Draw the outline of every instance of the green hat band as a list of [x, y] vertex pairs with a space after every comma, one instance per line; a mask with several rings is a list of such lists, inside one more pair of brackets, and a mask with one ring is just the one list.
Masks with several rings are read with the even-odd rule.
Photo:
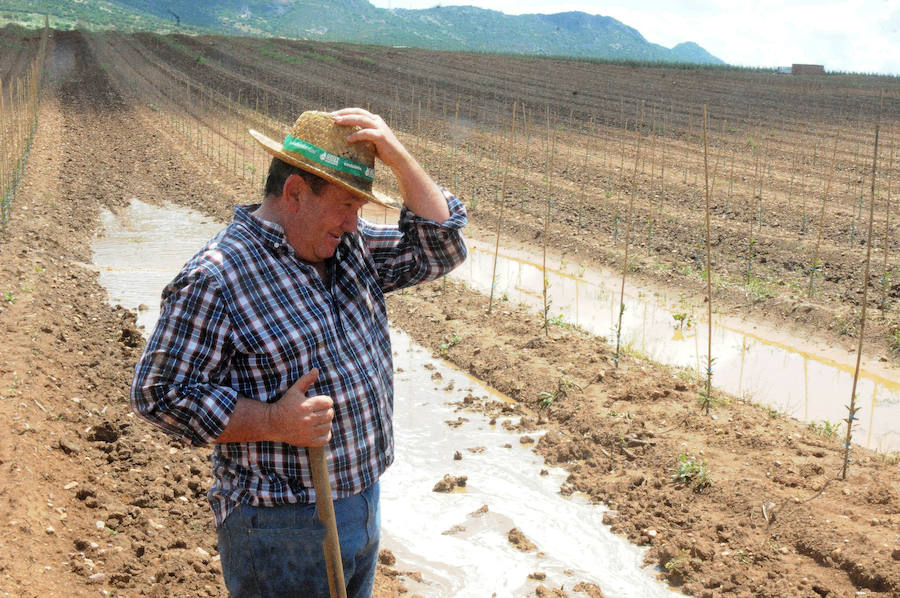
[[299, 154], [308, 159], [331, 169], [346, 173], [369, 182], [374, 180], [374, 169], [363, 164], [344, 158], [303, 140], [298, 139], [289, 135], [284, 138], [283, 150]]

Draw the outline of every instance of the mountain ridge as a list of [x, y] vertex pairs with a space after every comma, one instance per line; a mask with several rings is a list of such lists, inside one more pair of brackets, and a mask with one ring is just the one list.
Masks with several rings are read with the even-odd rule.
[[495, 10], [466, 6], [436, 6], [425, 9], [381, 9], [364, 0], [212, 0], [201, 2], [185, 0], [85, 0], [76, 4], [62, 0], [0, 0], [0, 18], [7, 17], [4, 12], [49, 14], [57, 23], [71, 21], [71, 26], [126, 27], [168, 32], [204, 33], [296, 38], [317, 41], [331, 41], [413, 46], [431, 49], [633, 61], [672, 62], [722, 65], [726, 64], [691, 40], [670, 48], [647, 41], [639, 31], [611, 17], [575, 11], [547, 14], [509, 15]]

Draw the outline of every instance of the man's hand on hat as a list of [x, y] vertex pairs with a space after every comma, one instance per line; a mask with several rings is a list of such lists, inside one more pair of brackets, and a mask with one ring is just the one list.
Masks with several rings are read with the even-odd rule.
[[318, 370], [314, 368], [305, 374], [285, 392], [277, 402], [270, 404], [269, 423], [279, 441], [296, 446], [314, 447], [327, 445], [331, 438], [331, 425], [334, 414], [332, 399], [327, 395], [306, 396], [307, 391], [318, 376]]
[[438, 222], [445, 222], [450, 216], [447, 203], [440, 189], [422, 167], [406, 149], [382, 118], [360, 108], [347, 108], [333, 112], [335, 122], [340, 125], [357, 126], [362, 128], [347, 137], [347, 142], [368, 141], [374, 145], [376, 155], [384, 164], [390, 168], [396, 178], [404, 205], [418, 216]]
[[335, 122], [340, 125], [353, 126], [358, 126], [362, 128], [347, 137], [347, 141], [351, 143], [362, 141], [371, 142], [375, 147], [376, 156], [387, 166], [395, 172], [413, 159], [391, 129], [380, 116], [360, 108], [345, 108], [332, 113], [335, 117]]

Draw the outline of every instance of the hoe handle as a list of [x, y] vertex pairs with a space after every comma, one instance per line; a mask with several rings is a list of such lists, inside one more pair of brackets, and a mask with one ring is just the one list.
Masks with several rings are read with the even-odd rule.
[[310, 447], [308, 451], [310, 460], [317, 507], [319, 517], [325, 528], [326, 533], [323, 545], [331, 598], [346, 598], [346, 591], [340, 547], [325, 451], [325, 447]]

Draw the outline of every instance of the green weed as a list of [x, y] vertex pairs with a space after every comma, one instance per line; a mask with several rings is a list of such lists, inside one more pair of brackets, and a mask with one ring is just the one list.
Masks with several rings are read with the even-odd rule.
[[5, 390], [3, 395], [7, 398], [13, 398], [17, 396], [19, 392], [18, 388], [21, 382], [16, 373], [13, 374], [13, 379], [9, 386]]
[[770, 285], [752, 274], [747, 277], [745, 284], [745, 289], [747, 297], [754, 303], [757, 303], [773, 297], [774, 293]]
[[668, 561], [664, 565], [664, 567], [669, 574], [673, 576], [677, 576], [682, 578], [687, 579], [689, 571], [687, 567], [690, 559], [686, 550], [682, 549], [678, 556]]
[[787, 416], [782, 412], [770, 406], [763, 406], [768, 416], [772, 419], [783, 419]]
[[556, 316], [548, 319], [548, 324], [557, 326], [562, 327], [567, 327], [567, 323], [564, 320], [563, 314], [561, 313]]
[[324, 55], [314, 52], [308, 51], [304, 53], [304, 57], [325, 62], [338, 62], [337, 58], [328, 55]]
[[440, 345], [440, 352], [442, 355], [447, 353], [449, 349], [456, 345], [460, 343], [462, 339], [457, 333], [453, 333], [450, 338]]
[[689, 329], [693, 326], [693, 319], [689, 313], [682, 312], [672, 314], [672, 318], [676, 323], [678, 329], [683, 330], [685, 326]]
[[692, 487], [695, 492], [701, 493], [712, 485], [712, 482], [708, 468], [702, 461], [694, 460], [696, 458], [681, 454], [676, 467], [671, 468], [673, 480], [677, 483]]
[[546, 391], [541, 391], [538, 396], [539, 400], [539, 404], [541, 408], [546, 408], [552, 405], [555, 399], [554, 394]]
[[561, 377], [557, 381], [557, 387], [553, 392], [541, 391], [538, 395], [538, 400], [540, 408], [546, 408], [552, 405], [555, 401], [563, 399], [574, 389], [581, 390], [580, 386]]
[[837, 437], [841, 425], [839, 422], [835, 423], [832, 423], [826, 420], [822, 420], [821, 422], [810, 422], [807, 427], [809, 431], [819, 436], [826, 438], [833, 438]]
[[846, 319], [840, 316], [835, 316], [835, 321], [838, 334], [842, 336], [856, 337], [857, 333], [856, 314], [854, 313]]
[[886, 452], [876, 451], [876, 458], [883, 463], [887, 465], [892, 466], [900, 464], [900, 451], [888, 451]]

